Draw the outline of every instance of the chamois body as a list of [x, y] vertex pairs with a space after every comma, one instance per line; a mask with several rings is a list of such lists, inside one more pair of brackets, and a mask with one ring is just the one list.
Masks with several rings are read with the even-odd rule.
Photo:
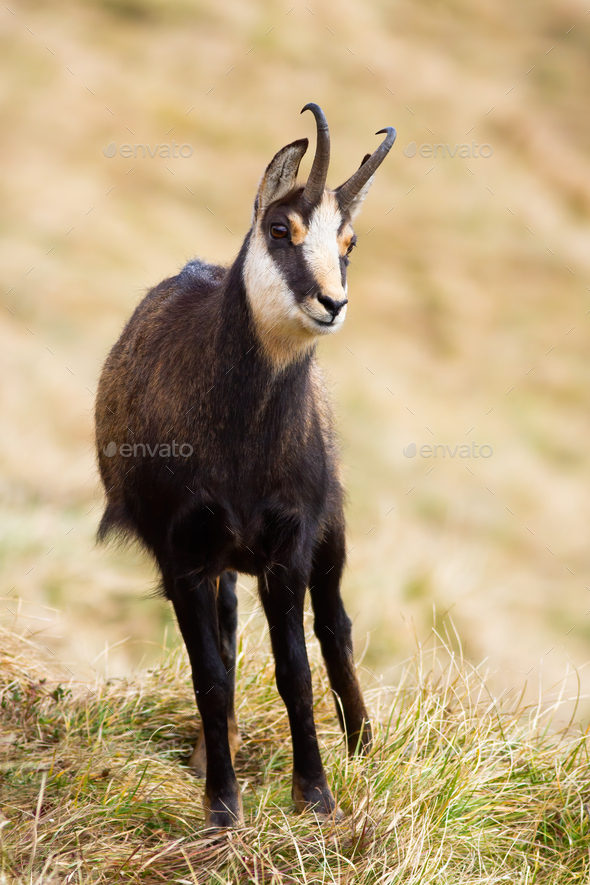
[[[342, 495], [330, 408], [313, 349], [279, 371], [268, 362], [254, 328], [242, 277], [247, 242], [230, 270], [193, 260], [177, 275], [151, 290], [135, 311], [106, 362], [100, 382], [97, 410], [97, 441], [101, 474], [109, 499], [100, 529], [101, 536], [118, 529], [138, 537], [161, 563], [174, 554], [170, 542], [183, 534], [190, 534], [194, 566], [204, 578], [217, 578], [225, 568], [261, 577], [268, 568], [295, 557], [308, 570], [311, 545], [321, 537], [327, 525], [342, 523]], [[104, 455], [111, 443], [132, 453], [122, 457]], [[166, 444], [171, 448], [169, 458], [160, 454]], [[179, 453], [187, 445], [192, 450], [189, 456]]]
[[172, 601], [189, 656], [202, 726], [190, 763], [196, 774], [206, 777], [204, 802], [207, 826], [221, 828], [242, 822], [241, 797], [232, 763], [240, 741], [234, 710], [237, 610], [235, 588], [238, 571], [256, 576], [275, 658], [277, 686], [288, 710], [293, 743], [293, 801], [298, 812], [312, 807], [320, 815], [339, 814], [324, 774], [314, 725], [312, 688], [303, 627], [304, 594], [309, 587], [315, 626], [350, 753], [370, 747], [371, 731], [354, 666], [350, 621], [341, 602], [340, 583], [345, 561], [343, 496], [331, 410], [314, 352], [318, 337], [334, 331], [344, 319], [347, 300], [346, 265], [356, 238], [350, 222], [360, 208], [376, 169], [394, 142], [395, 131], [388, 128], [386, 140], [336, 192], [324, 188], [329, 159], [329, 131], [321, 109], [312, 104], [319, 140], [306, 187], [296, 187], [296, 176], [308, 139], [292, 142], [275, 155], [261, 181], [255, 203], [252, 226], [234, 263], [228, 269], [195, 260], [150, 291], [134, 312], [105, 363], [97, 395], [96, 434], [99, 468], [108, 499], [98, 537], [118, 533], [138, 539], [153, 555], [161, 571], [163, 592]]

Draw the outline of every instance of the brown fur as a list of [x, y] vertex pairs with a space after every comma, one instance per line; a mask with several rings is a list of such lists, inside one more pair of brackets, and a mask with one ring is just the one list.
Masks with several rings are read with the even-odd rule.
[[299, 215], [295, 212], [291, 212], [288, 217], [289, 219], [291, 230], [291, 240], [294, 245], [301, 245], [304, 241], [308, 232], [308, 228]]

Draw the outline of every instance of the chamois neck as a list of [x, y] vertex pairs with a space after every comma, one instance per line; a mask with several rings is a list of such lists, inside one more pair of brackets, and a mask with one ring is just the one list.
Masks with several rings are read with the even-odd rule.
[[268, 334], [258, 326], [253, 312], [245, 279], [244, 265], [248, 254], [249, 234], [224, 281], [223, 293], [219, 306], [220, 313], [216, 349], [224, 354], [222, 365], [246, 368], [252, 381], [256, 378], [255, 386], [290, 384], [295, 376], [307, 375], [315, 354], [315, 340], [311, 340], [311, 346], [284, 354], [282, 359], [271, 358], [280, 343], [271, 330]]

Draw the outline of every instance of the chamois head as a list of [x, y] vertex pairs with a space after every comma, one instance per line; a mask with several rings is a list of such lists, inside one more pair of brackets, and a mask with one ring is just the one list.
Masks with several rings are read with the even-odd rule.
[[347, 296], [346, 270], [350, 253], [356, 242], [352, 222], [360, 210], [376, 171], [394, 143], [396, 132], [391, 127], [378, 131], [387, 135], [374, 153], [365, 156], [358, 170], [343, 184], [334, 191], [326, 187], [330, 153], [330, 140], [326, 117], [317, 104], [309, 103], [301, 111], [312, 110], [317, 124], [317, 147], [310, 175], [304, 187], [295, 186], [299, 165], [308, 147], [308, 139], [300, 139], [284, 147], [275, 155], [263, 175], [256, 198], [244, 269], [247, 294], [257, 330], [267, 356], [277, 365], [284, 365], [309, 348], [319, 335], [335, 331], [343, 322], [346, 314]]

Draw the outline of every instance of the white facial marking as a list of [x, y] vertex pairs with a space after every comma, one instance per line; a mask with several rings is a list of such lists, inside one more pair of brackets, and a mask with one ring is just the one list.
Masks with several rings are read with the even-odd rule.
[[[303, 316], [294, 296], [269, 253], [262, 231], [258, 225], [252, 234], [244, 267], [244, 280], [248, 299], [253, 316], [256, 329], [263, 349], [275, 364], [285, 365], [292, 361], [297, 355], [313, 346], [314, 338], [310, 333], [312, 325], [317, 326], [311, 319]], [[319, 332], [314, 330], [315, 336]]]
[[308, 230], [302, 225], [301, 234], [305, 233], [301, 247], [302, 255], [317, 284], [317, 289], [301, 302], [297, 300], [270, 254], [259, 222], [254, 228], [244, 266], [244, 281], [257, 332], [267, 356], [278, 366], [286, 365], [303, 352], [311, 347], [318, 336], [332, 333], [343, 323], [346, 313], [346, 304], [335, 317], [316, 299], [317, 291], [336, 302], [345, 300], [347, 295], [341, 279], [338, 231], [343, 219], [333, 192], [325, 191], [321, 201], [312, 214]]
[[[329, 191], [325, 191], [320, 203], [312, 215], [307, 235], [302, 247], [304, 257], [318, 284], [322, 294], [337, 302], [346, 299], [346, 292], [342, 285], [340, 269], [340, 257], [338, 247], [338, 231], [342, 221], [342, 216], [335, 195]], [[335, 318], [334, 323], [339, 319], [340, 314]], [[326, 317], [331, 320], [331, 313]], [[318, 307], [322, 308], [318, 301]]]

